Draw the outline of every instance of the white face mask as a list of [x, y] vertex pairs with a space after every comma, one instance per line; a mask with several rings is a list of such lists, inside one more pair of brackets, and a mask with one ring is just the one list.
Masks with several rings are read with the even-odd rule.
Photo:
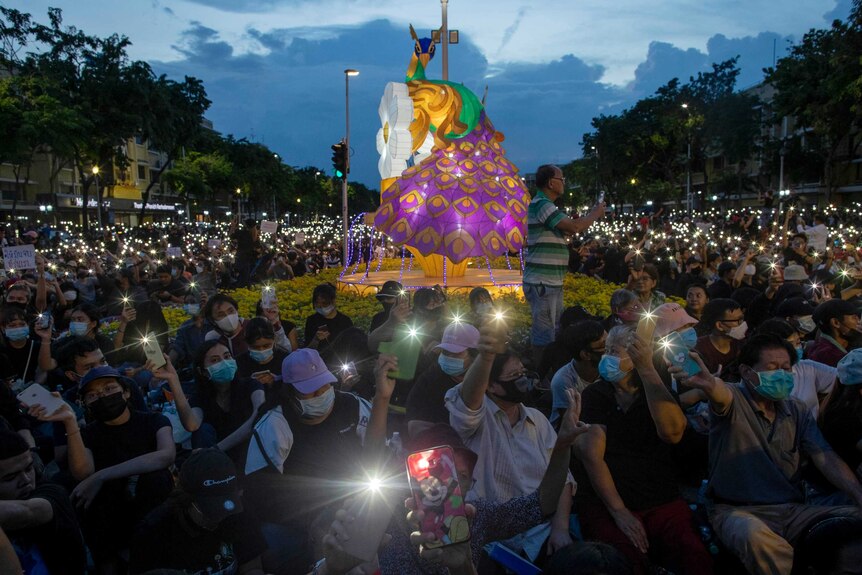
[[298, 400], [301, 408], [301, 413], [304, 418], [311, 419], [315, 419], [327, 415], [331, 410], [334, 404], [335, 397], [335, 393], [334, 389], [330, 387], [324, 394], [310, 399], [302, 399]]
[[223, 331], [226, 332], [231, 333], [235, 331], [239, 325], [239, 318], [237, 313], [232, 313], [216, 321], [216, 325]]
[[745, 337], [748, 328], [747, 324], [744, 320], [741, 324], [733, 328], [729, 331], [727, 335], [732, 338], [736, 340], [743, 340]]
[[75, 301], [77, 298], [77, 292], [73, 291], [65, 291], [67, 292], [63, 292], [63, 294], [64, 298], [68, 301]]

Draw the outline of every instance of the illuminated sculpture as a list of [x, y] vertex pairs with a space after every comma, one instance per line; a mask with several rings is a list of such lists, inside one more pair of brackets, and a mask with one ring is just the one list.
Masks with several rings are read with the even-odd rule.
[[411, 25], [410, 30], [415, 44], [405, 83], [387, 83], [379, 109], [382, 126], [377, 135], [377, 148], [381, 156], [378, 166], [381, 177], [381, 205], [373, 218], [375, 228], [389, 236], [396, 245], [406, 245], [419, 260], [427, 277], [441, 277], [444, 272], [444, 257], [452, 260], [446, 273], [451, 276], [463, 275], [468, 258], [476, 256], [492, 257], [521, 250], [526, 233], [526, 209], [530, 199], [516, 167], [507, 160], [500, 143], [505, 137], [495, 130], [477, 97], [463, 85], [446, 81], [425, 79], [425, 68], [434, 54], [435, 46], [429, 38], [419, 39]]

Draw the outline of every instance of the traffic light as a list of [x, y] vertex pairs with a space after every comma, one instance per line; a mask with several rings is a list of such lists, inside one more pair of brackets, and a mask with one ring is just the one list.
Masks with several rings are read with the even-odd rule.
[[347, 145], [342, 141], [330, 147], [333, 151], [332, 162], [335, 177], [340, 178], [346, 177], [347, 169]]

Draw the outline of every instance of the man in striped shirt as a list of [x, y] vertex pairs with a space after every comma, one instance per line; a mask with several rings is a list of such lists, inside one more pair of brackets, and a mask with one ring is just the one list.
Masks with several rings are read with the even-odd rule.
[[597, 204], [585, 217], [572, 219], [553, 204], [565, 192], [565, 179], [560, 168], [554, 165], [543, 165], [538, 168], [536, 175], [536, 185], [539, 191], [533, 198], [528, 209], [528, 224], [527, 247], [523, 280], [523, 290], [532, 312], [531, 340], [535, 365], [539, 364], [545, 347], [553, 341], [558, 327], [563, 305], [562, 293], [563, 279], [567, 271], [568, 251], [566, 236], [581, 233], [604, 215], [604, 203]]

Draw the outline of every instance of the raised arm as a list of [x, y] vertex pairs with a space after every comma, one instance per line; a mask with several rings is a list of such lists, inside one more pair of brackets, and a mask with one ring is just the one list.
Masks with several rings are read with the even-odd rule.
[[687, 423], [685, 416], [678, 403], [664, 384], [654, 366], [652, 359], [652, 346], [648, 343], [635, 335], [628, 349], [629, 354], [640, 377], [650, 413], [655, 425], [659, 438], [666, 443], [675, 444], [681, 440]]
[[605, 204], [603, 202], [598, 204], [585, 216], [575, 219], [566, 216], [556, 224], [556, 228], [561, 231], [569, 235], [579, 234], [589, 228], [592, 224], [603, 216], [605, 212]]
[[691, 351], [688, 353], [697, 363], [702, 371], [691, 377], [680, 367], [673, 365], [668, 368], [669, 373], [679, 382], [690, 387], [702, 390], [710, 404], [711, 409], [718, 415], [725, 415], [733, 400], [733, 396], [727, 384], [718, 377], [711, 375], [697, 352]]
[[490, 321], [484, 323], [480, 329], [480, 338], [478, 346], [479, 354], [466, 373], [460, 389], [460, 397], [468, 409], [475, 411], [482, 406], [485, 393], [489, 384], [491, 370], [496, 354], [504, 350], [505, 343], [501, 341], [501, 334], [505, 327], [501, 321]]
[[375, 378], [375, 392], [372, 402], [372, 408], [366, 433], [364, 445], [366, 449], [376, 453], [385, 443], [387, 430], [387, 420], [389, 404], [395, 385], [395, 380], [388, 375], [391, 371], [396, 370], [398, 362], [396, 356], [384, 354], [378, 356], [374, 372]]
[[251, 436], [259, 411], [265, 400], [265, 393], [261, 388], [252, 392], [251, 396], [252, 412], [250, 416], [243, 424], [222, 440], [218, 442], [217, 447], [223, 451], [227, 451], [235, 447], [240, 444]]

